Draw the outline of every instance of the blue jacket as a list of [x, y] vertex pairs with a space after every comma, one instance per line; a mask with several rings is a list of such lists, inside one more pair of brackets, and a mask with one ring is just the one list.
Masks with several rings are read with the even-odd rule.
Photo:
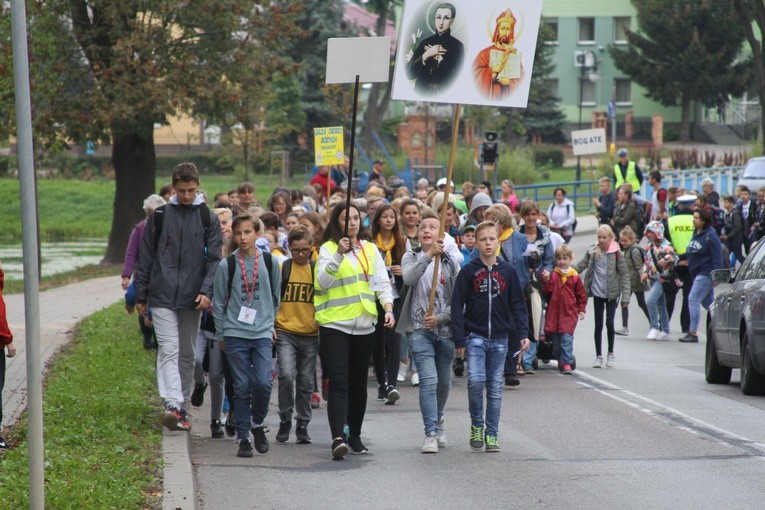
[[453, 337], [456, 347], [464, 347], [466, 343], [466, 336], [472, 333], [489, 339], [528, 338], [528, 318], [523, 291], [516, 270], [508, 263], [499, 259], [490, 269], [478, 258], [473, 260], [461, 270], [457, 277], [452, 296], [451, 310], [453, 330]]
[[700, 232], [694, 232], [693, 236], [686, 250], [685, 257], [687, 258], [690, 275], [694, 278], [698, 275], [709, 276], [712, 270], [723, 268], [722, 256], [723, 258], [722, 244], [714, 228], [709, 226]]

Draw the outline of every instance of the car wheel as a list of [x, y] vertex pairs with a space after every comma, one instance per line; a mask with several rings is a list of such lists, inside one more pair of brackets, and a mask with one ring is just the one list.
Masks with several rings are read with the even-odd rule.
[[719, 362], [716, 351], [716, 345], [714, 329], [710, 320], [707, 329], [707, 336], [705, 360], [705, 377], [707, 382], [711, 384], [727, 384], [730, 382], [732, 369], [729, 367], [722, 366]]
[[749, 347], [748, 332], [745, 331], [742, 341], [742, 356], [741, 379], [741, 390], [746, 395], [761, 395], [765, 394], [765, 375], [758, 373], [755, 369], [752, 362], [752, 358]]

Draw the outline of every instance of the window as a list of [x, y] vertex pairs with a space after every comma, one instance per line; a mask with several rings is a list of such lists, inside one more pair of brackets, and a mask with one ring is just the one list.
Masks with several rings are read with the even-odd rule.
[[594, 83], [585, 77], [585, 78], [580, 80], [581, 106], [594, 106], [597, 104], [596, 91], [596, 83]]
[[595, 40], [595, 18], [578, 18], [579, 31], [578, 36], [578, 41], [581, 45], [583, 43], [594, 44]]
[[545, 18], [544, 22], [550, 29], [550, 40], [546, 41], [546, 44], [551, 45], [557, 45], [559, 41], [558, 36], [558, 18]]
[[631, 18], [627, 17], [618, 17], [614, 19], [614, 44], [627, 44], [627, 32], [629, 31]]
[[557, 78], [553, 78], [549, 79], [546, 79], [544, 83], [547, 88], [550, 92], [553, 97], [558, 98], [559, 96], [559, 82]]
[[628, 106], [632, 104], [631, 97], [631, 83], [629, 79], [625, 78], [615, 78], [615, 86], [616, 104], [619, 105]]

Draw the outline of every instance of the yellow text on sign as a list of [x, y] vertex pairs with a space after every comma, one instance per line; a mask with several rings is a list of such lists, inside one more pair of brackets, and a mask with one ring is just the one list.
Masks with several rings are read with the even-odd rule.
[[314, 128], [315, 158], [315, 164], [320, 166], [327, 165], [344, 164], [344, 153], [343, 130], [341, 125], [336, 127], [330, 127]]

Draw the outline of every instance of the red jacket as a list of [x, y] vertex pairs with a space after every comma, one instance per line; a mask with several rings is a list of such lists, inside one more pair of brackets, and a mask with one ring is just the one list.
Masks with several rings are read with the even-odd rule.
[[585, 311], [587, 302], [586, 291], [579, 275], [568, 277], [564, 285], [561, 274], [554, 271], [544, 287], [544, 292], [548, 299], [548, 304], [544, 329], [546, 333], [566, 333], [573, 334], [579, 319], [579, 313]]
[[[319, 172], [317, 172], [310, 181], [310, 185], [316, 184], [320, 184], [323, 190], [326, 195], [327, 181], [329, 179], [329, 175], [323, 175]], [[334, 189], [336, 185], [334, 181], [330, 180], [330, 191]]]
[[2, 269], [0, 269], [0, 346], [3, 347], [8, 344], [13, 340], [13, 336], [8, 326], [6, 314], [6, 307], [2, 295], [2, 290], [4, 286], [4, 273]]

